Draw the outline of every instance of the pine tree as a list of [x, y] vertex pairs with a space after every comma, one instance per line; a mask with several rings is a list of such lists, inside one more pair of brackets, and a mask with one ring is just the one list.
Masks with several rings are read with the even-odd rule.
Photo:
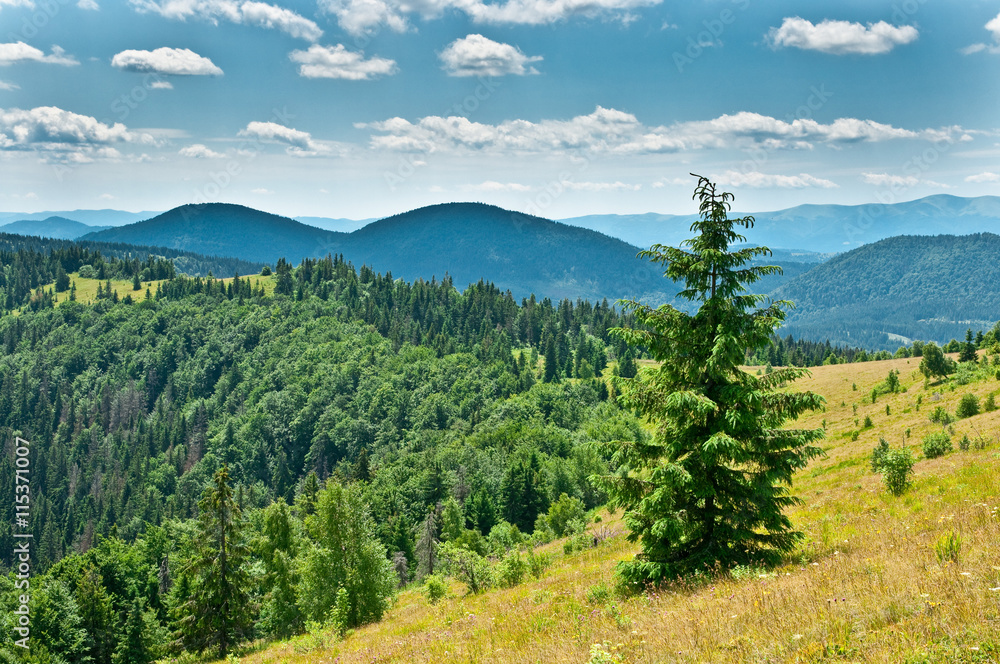
[[623, 508], [630, 541], [641, 541], [642, 551], [634, 559], [620, 563], [618, 573], [626, 584], [657, 583], [698, 570], [742, 564], [772, 564], [800, 539], [782, 510], [798, 502], [788, 491], [793, 473], [822, 451], [812, 444], [823, 436], [822, 430], [785, 430], [782, 423], [822, 404], [824, 399], [811, 393], [777, 393], [777, 386], [807, 373], [793, 366], [760, 376], [740, 370], [746, 354], [767, 345], [784, 317], [785, 302], [764, 303], [764, 296], [748, 294], [746, 286], [780, 269], [768, 266], [745, 266], [758, 256], [770, 254], [763, 246], [730, 251], [730, 244], [746, 241], [733, 226], [752, 227], [753, 217], [729, 220], [731, 194], [718, 192], [709, 180], [700, 176], [694, 197], [700, 201], [700, 219], [691, 225], [697, 235], [677, 249], [657, 244], [639, 254], [665, 267], [664, 275], [685, 285], [679, 296], [699, 305], [693, 314], [664, 305], [656, 309], [630, 300], [623, 307], [635, 315], [637, 329], [615, 329], [615, 335], [635, 348], [647, 348], [660, 367], [641, 369], [634, 379], [615, 378], [622, 406], [642, 413], [657, 429], [649, 440], [610, 443], [617, 473], [594, 478], [607, 490], [612, 505]]
[[965, 341], [961, 346], [959, 358], [959, 362], [968, 362], [977, 360], [976, 345], [973, 339], [973, 334], [970, 327], [967, 331]]
[[554, 341], [553, 334], [549, 333], [545, 344], [544, 365], [544, 375], [543, 382], [558, 382], [559, 378], [559, 371], [555, 340]]
[[250, 579], [244, 564], [248, 557], [248, 548], [242, 541], [240, 509], [234, 500], [229, 481], [228, 467], [224, 466], [217, 471], [199, 504], [200, 512], [199, 532], [196, 541], [197, 550], [184, 572], [195, 578], [179, 627], [183, 641], [200, 653], [211, 647], [215, 647], [220, 658], [225, 658], [232, 645], [249, 632], [250, 624]]

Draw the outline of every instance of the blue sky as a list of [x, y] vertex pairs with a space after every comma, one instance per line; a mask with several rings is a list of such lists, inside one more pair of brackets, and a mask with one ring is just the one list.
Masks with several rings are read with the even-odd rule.
[[793, 2], [624, 0], [335, 0], [266, 2], [223, 0], [0, 0], [0, 211], [90, 208], [157, 210], [202, 201], [236, 202], [290, 216], [376, 217], [444, 201], [477, 200], [554, 218], [596, 213], [691, 213], [692, 171], [711, 176], [736, 194], [740, 210], [770, 210], [805, 203], [894, 202], [943, 192], [967, 197], [1000, 192], [1000, 1]]

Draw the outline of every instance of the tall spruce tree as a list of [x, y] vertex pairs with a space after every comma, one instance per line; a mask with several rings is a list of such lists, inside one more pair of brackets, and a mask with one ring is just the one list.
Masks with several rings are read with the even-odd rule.
[[676, 248], [656, 244], [639, 255], [665, 267], [664, 276], [685, 285], [679, 296], [698, 305], [692, 314], [666, 305], [655, 309], [632, 300], [622, 303], [635, 317], [636, 329], [618, 328], [612, 332], [631, 346], [645, 349], [661, 364], [656, 368], [642, 368], [633, 379], [615, 378], [621, 404], [642, 414], [656, 427], [654, 435], [638, 442], [612, 442], [614, 474], [594, 478], [606, 489], [613, 505], [622, 508], [631, 541], [641, 541], [642, 551], [633, 559], [620, 563], [618, 572], [623, 582], [637, 586], [661, 582], [696, 571], [745, 564], [772, 564], [793, 547], [799, 537], [783, 510], [798, 501], [788, 492], [793, 473], [822, 451], [812, 444], [823, 436], [822, 430], [783, 429], [783, 423], [824, 403], [816, 394], [777, 392], [778, 386], [808, 372], [791, 366], [759, 377], [740, 369], [747, 351], [768, 345], [790, 302], [765, 302], [765, 296], [749, 294], [746, 287], [780, 268], [750, 264], [756, 257], [771, 254], [765, 247], [748, 247], [734, 251], [729, 246], [746, 240], [733, 227], [752, 228], [754, 218], [728, 219], [732, 194], [719, 192], [707, 178], [696, 176], [700, 217], [690, 228], [697, 235]]
[[200, 527], [196, 542], [197, 549], [184, 572], [195, 578], [190, 596], [184, 607], [178, 630], [184, 645], [199, 652], [214, 647], [221, 658], [225, 658], [231, 647], [249, 632], [252, 624], [250, 612], [250, 579], [245, 564], [250, 552], [243, 540], [241, 513], [229, 484], [228, 467], [224, 465], [216, 472], [200, 503]]

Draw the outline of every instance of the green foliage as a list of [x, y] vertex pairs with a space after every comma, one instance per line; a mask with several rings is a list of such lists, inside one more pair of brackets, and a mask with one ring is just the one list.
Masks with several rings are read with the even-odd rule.
[[444, 503], [441, 518], [441, 524], [440, 529], [442, 541], [454, 540], [460, 537], [465, 529], [465, 518], [460, 504], [452, 496]]
[[551, 505], [545, 518], [545, 524], [553, 533], [555, 537], [561, 537], [572, 532], [571, 523], [576, 522], [586, 522], [586, 512], [583, 502], [576, 498], [572, 498], [564, 493]]
[[447, 596], [448, 589], [447, 584], [440, 575], [432, 574], [425, 577], [423, 589], [426, 596], [431, 604], [435, 604], [439, 601]]
[[956, 365], [953, 359], [946, 357], [941, 348], [937, 346], [934, 342], [929, 342], [923, 346], [922, 355], [922, 359], [918, 369], [929, 379], [935, 377], [945, 378], [956, 370]]
[[489, 551], [494, 555], [504, 555], [507, 551], [519, 547], [524, 541], [524, 537], [520, 532], [517, 527], [503, 520], [499, 521], [490, 532], [487, 540]]
[[872, 451], [870, 464], [872, 473], [878, 473], [882, 472], [882, 467], [887, 454], [891, 450], [888, 441], [884, 438], [880, 436], [878, 445]]
[[970, 393], [962, 396], [956, 409], [956, 418], [963, 419], [977, 415], [981, 412], [979, 399], [977, 395]]
[[923, 442], [923, 452], [925, 457], [929, 459], [937, 458], [953, 450], [953, 448], [950, 436], [945, 432], [935, 432], [924, 437]]
[[956, 565], [959, 561], [963, 539], [951, 529], [939, 537], [935, 543], [934, 549], [939, 563], [944, 564], [949, 562]]
[[799, 537], [782, 511], [797, 501], [787, 491], [793, 473], [822, 451], [812, 444], [823, 436], [822, 430], [787, 430], [781, 424], [807, 410], [822, 406], [822, 398], [812, 394], [774, 394], [779, 385], [803, 375], [802, 369], [785, 368], [758, 378], [740, 369], [746, 350], [765, 346], [784, 317], [783, 303], [763, 304], [763, 296], [746, 294], [746, 287], [778, 269], [746, 264], [769, 251], [763, 247], [748, 247], [731, 253], [729, 245], [743, 240], [733, 226], [752, 227], [753, 218], [727, 219], [731, 194], [719, 194], [708, 180], [700, 177], [695, 195], [700, 201], [700, 219], [691, 226], [696, 235], [681, 249], [656, 244], [641, 255], [665, 267], [666, 276], [685, 285], [679, 296], [699, 305], [693, 314], [665, 305], [657, 309], [632, 301], [623, 304], [642, 327], [616, 331], [629, 346], [646, 348], [661, 364], [658, 369], [642, 369], [634, 379], [616, 379], [622, 405], [642, 413], [657, 426], [652, 442], [620, 442], [612, 446], [617, 473], [600, 478], [614, 506], [623, 508], [630, 539], [642, 544], [642, 554], [619, 565], [619, 575], [628, 584], [658, 583], [696, 570], [740, 564], [776, 562], [782, 553], [793, 548]]
[[496, 564], [494, 572], [495, 583], [501, 587], [512, 587], [521, 583], [529, 571], [529, 561], [521, 554], [519, 550], [515, 549], [510, 551]]
[[911, 483], [910, 479], [915, 461], [909, 449], [905, 447], [887, 451], [882, 457], [879, 466], [879, 471], [883, 476], [883, 482], [889, 493], [895, 496], [900, 496], [908, 489]]
[[439, 554], [442, 565], [448, 574], [465, 583], [468, 589], [469, 594], [477, 594], [486, 590], [493, 585], [494, 581], [493, 571], [487, 559], [478, 553], [463, 547], [458, 546], [453, 543], [443, 543], [440, 548]]
[[995, 396], [993, 393], [988, 394], [983, 407], [983, 412], [994, 412], [997, 408]]
[[942, 406], [937, 406], [931, 413], [929, 416], [930, 421], [936, 423], [946, 426], [954, 421], [954, 420], [950, 413]]
[[191, 595], [185, 605], [186, 614], [178, 623], [177, 633], [187, 648], [201, 652], [209, 648], [215, 648], [219, 656], [224, 658], [232, 646], [249, 633], [252, 623], [250, 612], [249, 577], [246, 566], [249, 550], [243, 540], [241, 511], [234, 499], [229, 480], [229, 469], [225, 465], [217, 471], [199, 503], [199, 530], [195, 543], [196, 551], [184, 572], [194, 579]]
[[[335, 481], [329, 481], [319, 493], [315, 513], [305, 519], [309, 539], [300, 567], [299, 605], [306, 619], [322, 623], [330, 621], [337, 611], [341, 628], [352, 628], [381, 618], [395, 593], [397, 578], [384, 546], [376, 537], [375, 527], [358, 485], [343, 486]], [[341, 589], [346, 593], [346, 607], [337, 606]]]

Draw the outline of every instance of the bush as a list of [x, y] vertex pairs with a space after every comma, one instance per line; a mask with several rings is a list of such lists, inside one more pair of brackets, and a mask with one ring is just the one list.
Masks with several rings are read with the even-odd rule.
[[971, 393], [965, 395], [962, 397], [956, 410], [956, 416], [958, 419], [962, 419], [974, 416], [980, 413], [979, 397]]
[[91, 279], [96, 278], [98, 273], [96, 269], [92, 265], [86, 264], [80, 267], [78, 271], [80, 278], [86, 278]]
[[525, 538], [520, 532], [516, 525], [513, 525], [506, 521], [501, 519], [490, 531], [487, 541], [489, 551], [494, 555], [502, 556], [508, 551], [517, 547], [523, 543]]
[[954, 421], [952, 417], [943, 406], [937, 406], [933, 412], [929, 416], [930, 421], [945, 426]]
[[470, 594], [477, 594], [489, 588], [492, 584], [492, 571], [488, 562], [485, 558], [474, 551], [458, 546], [452, 542], [447, 542], [442, 544], [439, 550], [439, 557], [448, 573], [466, 584]]
[[557, 501], [550, 506], [546, 517], [548, 525], [556, 537], [562, 537], [568, 534], [574, 534], [571, 530], [570, 525], [573, 521], [586, 523], [586, 511], [583, 502], [576, 498], [569, 497], [566, 493], [562, 493]]
[[529, 569], [529, 563], [526, 559], [522, 557], [520, 551], [514, 550], [508, 553], [497, 565], [494, 571], [494, 577], [497, 585], [504, 587], [512, 587], [521, 583]]
[[984, 412], [994, 412], [997, 408], [994, 394], [990, 393], [987, 397], [983, 408]]
[[529, 549], [527, 555], [527, 561], [529, 570], [533, 577], [538, 579], [551, 564], [552, 558], [550, 554], [540, 553], [536, 553], [533, 549]]
[[968, 451], [970, 447], [971, 442], [967, 434], [964, 434], [962, 438], [959, 442], [959, 449], [962, 451]]
[[931, 459], [942, 456], [948, 452], [952, 451], [953, 448], [950, 436], [946, 432], [931, 433], [923, 439], [923, 453], [926, 458]]
[[431, 604], [435, 604], [442, 599], [446, 597], [448, 588], [444, 579], [440, 575], [432, 574], [425, 577], [424, 592]]
[[905, 447], [887, 451], [881, 459], [880, 469], [883, 474], [883, 482], [889, 493], [895, 496], [901, 495], [909, 488], [914, 459], [909, 449]]
[[864, 428], [869, 428], [873, 427], [873, 422], [870, 416], [866, 416], [864, 420], [863, 427]]
[[947, 562], [958, 563], [962, 542], [962, 538], [953, 531], [949, 531], [938, 538], [935, 546], [935, 550], [939, 563], [944, 564]]
[[882, 437], [880, 437], [878, 445], [873, 450], [871, 456], [871, 469], [873, 473], [878, 473], [882, 472], [882, 468], [886, 455], [889, 453], [890, 449], [888, 442]]

